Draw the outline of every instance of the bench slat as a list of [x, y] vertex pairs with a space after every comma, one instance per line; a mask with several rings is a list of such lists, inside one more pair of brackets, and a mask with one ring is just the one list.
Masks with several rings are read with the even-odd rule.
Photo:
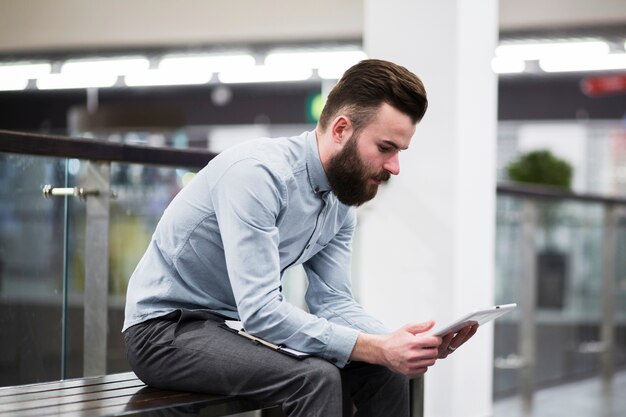
[[82, 394], [86, 394], [104, 391], [126, 388], [141, 387], [146, 385], [138, 379], [124, 381], [112, 382], [104, 384], [90, 385], [81, 387], [67, 388], [59, 388], [52, 390], [48, 390], [36, 392], [31, 392], [19, 393], [14, 395], [0, 396], [0, 411], [2, 405], [15, 403], [19, 403], [34, 400], [39, 400], [49, 398], [58, 398]]
[[0, 406], [0, 415], [20, 411], [24, 411], [34, 409], [39, 409], [54, 406], [58, 406], [85, 403], [100, 401], [112, 398], [128, 398], [135, 394], [143, 388], [143, 386], [119, 389], [113, 390], [99, 391], [86, 394], [77, 394], [73, 395], [43, 398], [20, 402], [16, 402], [5, 404]]
[[146, 386], [131, 372], [118, 374], [20, 386], [0, 388], [0, 417], [37, 417], [41, 416], [98, 417], [122, 415], [132, 415], [144, 417], [162, 416], [164, 412], [173, 415], [194, 415], [200, 413], [206, 417], [214, 417], [260, 409], [259, 405], [249, 400], [239, 397], [163, 390]]
[[211, 405], [210, 413], [203, 413], [203, 416], [217, 416], [222, 415], [226, 412], [240, 412], [258, 409], [254, 404], [241, 398], [159, 390], [147, 387], [137, 390], [134, 394], [117, 397], [65, 404], [53, 405], [34, 409], [10, 411], [6, 413], [0, 413], [1, 416], [24, 417], [52, 416], [95, 417], [134, 414], [148, 415], [152, 412], [162, 413], [167, 408], [168, 412], [178, 409], [193, 413]]
[[0, 397], [9, 396], [32, 392], [38, 392], [55, 390], [74, 387], [79, 387], [92, 386], [106, 384], [110, 382], [128, 381], [133, 380], [139, 380], [133, 372], [127, 372], [125, 373], [113, 374], [109, 375], [92, 377], [71, 379], [60, 381], [56, 381], [40, 383], [9, 387], [0, 387]]

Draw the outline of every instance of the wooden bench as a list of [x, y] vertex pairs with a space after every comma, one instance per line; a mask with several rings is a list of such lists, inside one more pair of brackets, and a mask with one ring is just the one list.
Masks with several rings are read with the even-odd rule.
[[[79, 416], [84, 417], [128, 415], [152, 416], [175, 415], [193, 416], [198, 415], [214, 417], [260, 409], [256, 403], [239, 397], [202, 394], [164, 390], [148, 387], [131, 372], [124, 373], [52, 382], [0, 388], [0, 417]], [[270, 411], [270, 415], [280, 415]]]

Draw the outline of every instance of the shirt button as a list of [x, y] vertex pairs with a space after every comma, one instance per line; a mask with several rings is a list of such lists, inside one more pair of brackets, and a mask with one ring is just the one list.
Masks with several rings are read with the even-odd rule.
[[318, 193], [320, 190], [319, 186], [316, 186], [315, 188], [315, 192]]
[[305, 249], [309, 249], [310, 248], [310, 244], [307, 244], [305, 248]]

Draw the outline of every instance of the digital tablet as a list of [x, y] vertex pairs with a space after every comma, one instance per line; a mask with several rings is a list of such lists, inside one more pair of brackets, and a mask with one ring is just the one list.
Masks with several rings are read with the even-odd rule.
[[452, 333], [456, 333], [468, 325], [473, 324], [477, 324], [481, 325], [509, 312], [513, 310], [517, 307], [517, 303], [511, 303], [513, 304], [499, 305], [484, 309], [474, 311], [442, 327], [436, 327], [427, 333], [428, 335], [443, 336]]

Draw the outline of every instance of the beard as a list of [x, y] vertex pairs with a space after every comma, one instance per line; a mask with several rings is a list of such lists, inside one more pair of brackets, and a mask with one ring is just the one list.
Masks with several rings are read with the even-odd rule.
[[350, 206], [359, 206], [375, 197], [379, 186], [371, 181], [372, 180], [383, 182], [388, 181], [391, 174], [387, 171], [375, 172], [365, 164], [358, 153], [357, 146], [358, 137], [352, 137], [341, 150], [329, 160], [327, 172], [326, 172], [330, 186], [340, 202]]

